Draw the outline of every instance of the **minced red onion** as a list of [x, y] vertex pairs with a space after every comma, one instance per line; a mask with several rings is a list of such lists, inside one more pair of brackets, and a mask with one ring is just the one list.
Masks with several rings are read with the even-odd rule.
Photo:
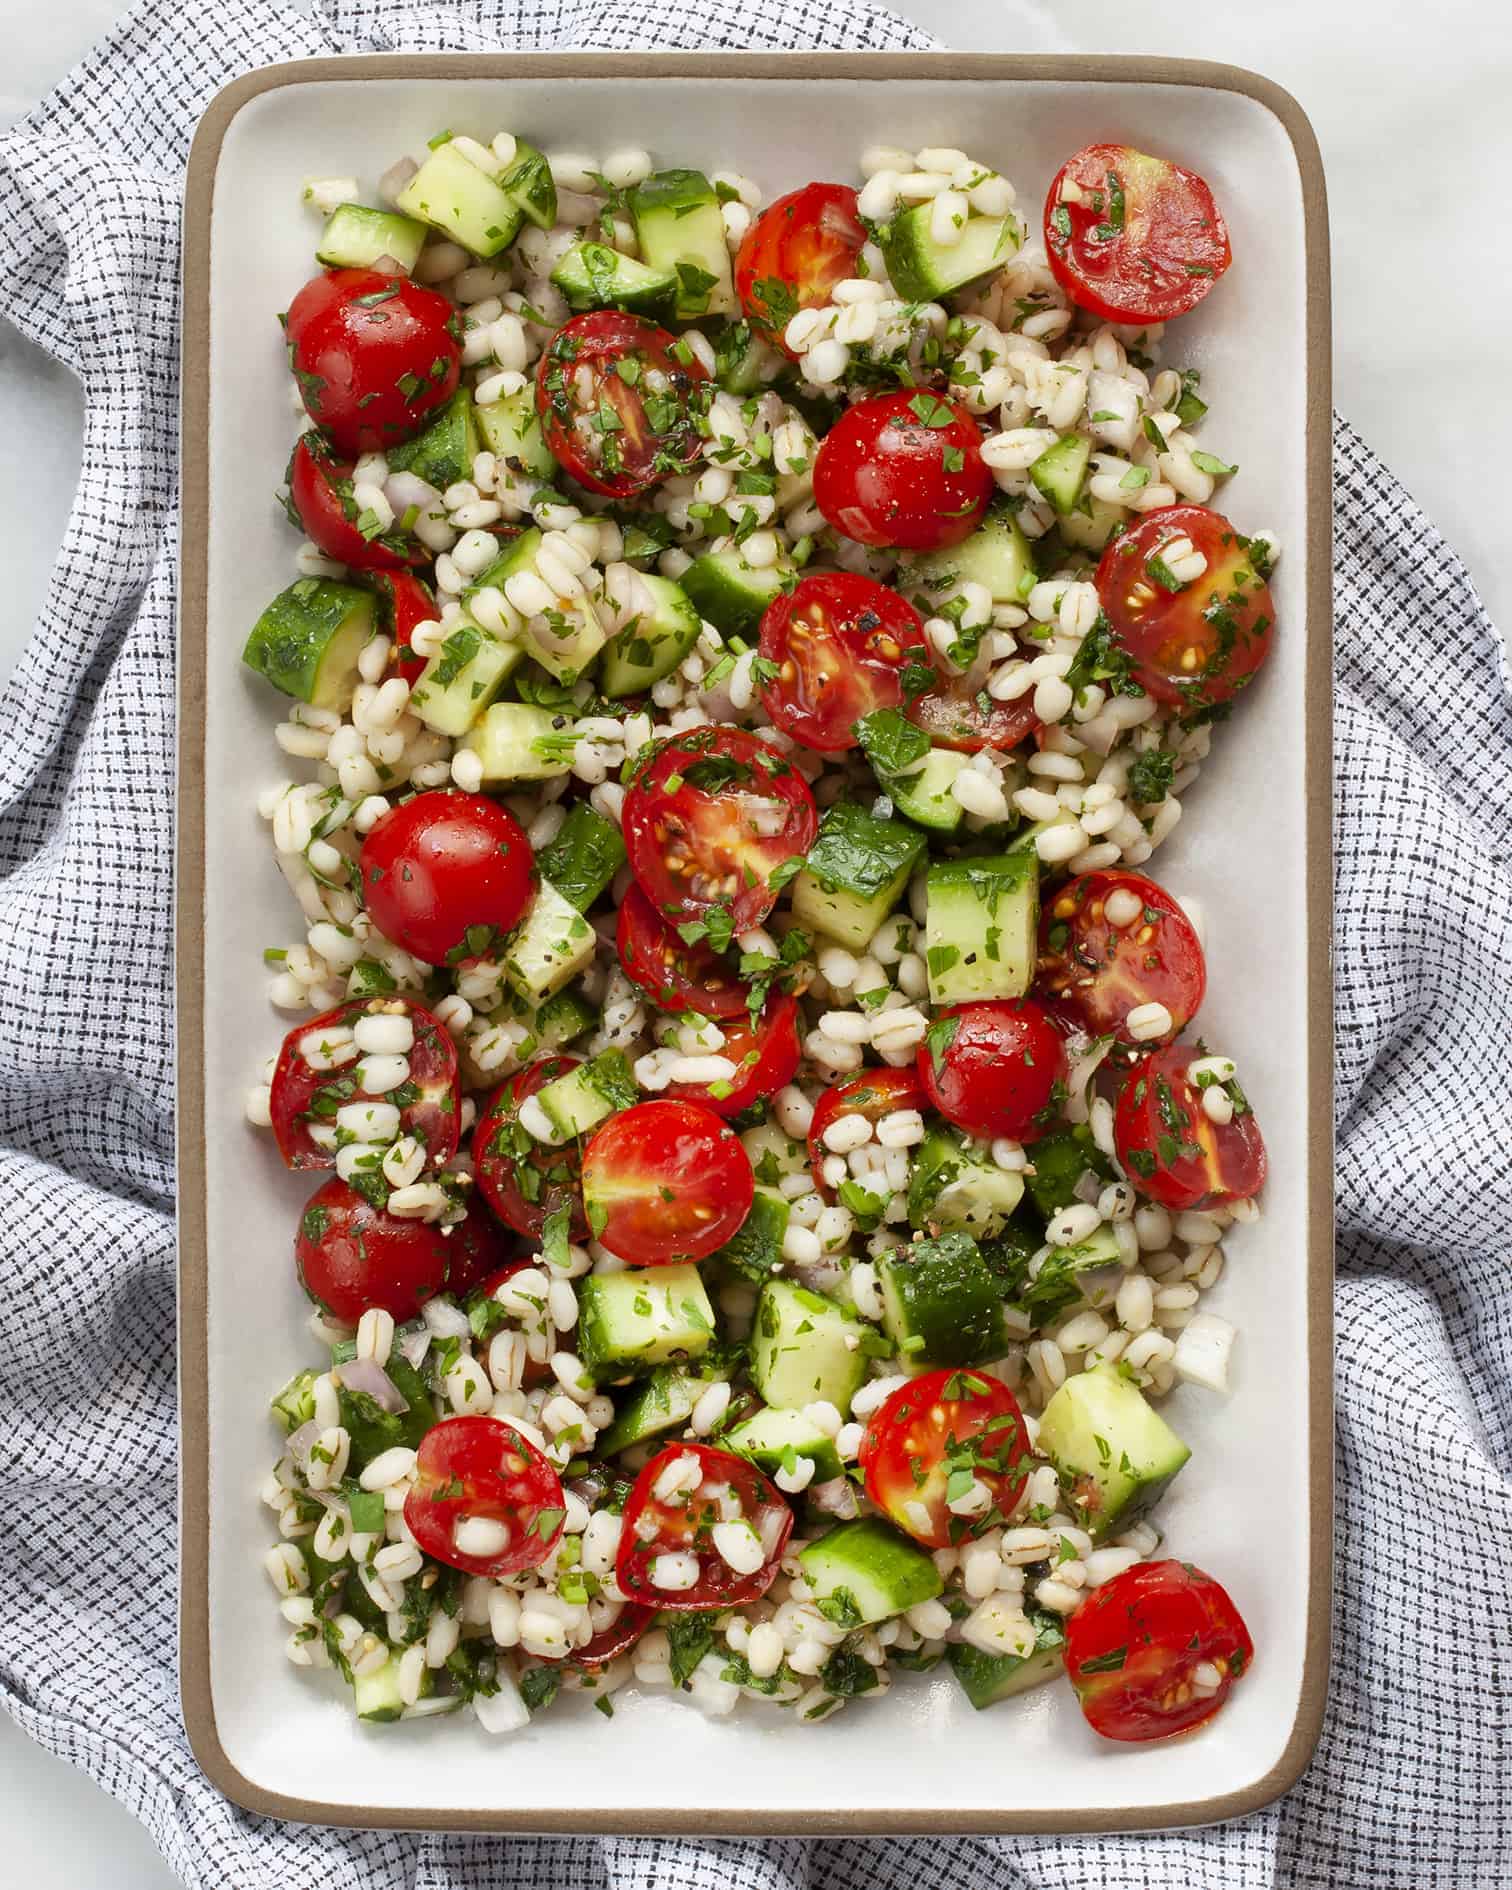
[[379, 179], [378, 194], [386, 202], [393, 205], [402, 191], [416, 174], [419, 168], [414, 159], [407, 156], [395, 162]]
[[392, 256], [385, 254], [374, 260], [369, 266], [376, 272], [390, 277], [403, 275], [407, 273], [405, 266]]
[[302, 1475], [307, 1475], [311, 1450], [321, 1434], [321, 1426], [313, 1419], [303, 1424], [290, 1434], [286, 1446], [288, 1454]]
[[413, 505], [423, 512], [439, 504], [442, 495], [427, 482], [412, 472], [400, 470], [390, 473], [384, 484], [384, 493], [397, 517], [402, 515]]
[[413, 1326], [402, 1328], [396, 1336], [396, 1351], [412, 1369], [418, 1371], [430, 1345], [432, 1336], [429, 1329], [421, 1322]]
[[385, 1413], [396, 1415], [404, 1413], [410, 1408], [407, 1401], [384, 1369], [374, 1359], [358, 1357], [343, 1363], [339, 1369], [342, 1382], [348, 1389], [371, 1397]]

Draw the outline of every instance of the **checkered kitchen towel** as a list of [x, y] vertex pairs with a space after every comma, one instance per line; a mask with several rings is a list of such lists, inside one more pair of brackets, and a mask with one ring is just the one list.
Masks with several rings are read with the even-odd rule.
[[655, 27], [615, 0], [474, 0], [451, 8], [392, 0], [317, 0], [313, 15], [252, 0], [152, 0], [0, 145], [0, 309], [82, 379], [87, 411], [80, 489], [44, 611], [0, 714], [0, 1035], [6, 1063], [0, 1106], [0, 1703], [40, 1743], [85, 1769], [144, 1821], [186, 1885], [246, 1887], [669, 1885], [679, 1890], [1128, 1885], [1403, 1890], [1512, 1883], [1512, 1459], [1512, 1169], [1506, 1129], [1512, 1118], [1512, 726], [1496, 635], [1455, 556], [1353, 433], [1340, 428], [1337, 459], [1340, 1211], [1338, 1600], [1331, 1710], [1317, 1761], [1286, 1802], [1224, 1829], [1136, 1839], [741, 1843], [510, 1841], [307, 1830], [250, 1819], [223, 1801], [196, 1770], [179, 1725], [174, 1668], [173, 1199], [169, 960], [179, 192], [192, 126], [215, 89], [251, 66], [329, 50], [576, 46], [919, 48], [925, 37], [885, 13], [832, 0], [669, 0]]

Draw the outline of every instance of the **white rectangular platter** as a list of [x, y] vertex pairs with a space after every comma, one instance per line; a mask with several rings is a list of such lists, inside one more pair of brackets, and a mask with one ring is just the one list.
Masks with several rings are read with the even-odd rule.
[[[316, 61], [250, 75], [215, 101], [196, 141], [186, 214], [185, 505], [179, 920], [183, 1454], [183, 1688], [188, 1729], [203, 1768], [238, 1802], [272, 1815], [338, 1822], [507, 1830], [785, 1832], [1092, 1830], [1206, 1821], [1250, 1810], [1287, 1788], [1307, 1762], [1322, 1718], [1328, 1629], [1330, 1174], [1328, 934], [1328, 569], [1326, 232], [1316, 148], [1295, 103], [1251, 74], [1176, 62], [941, 56], [404, 57]], [[1227, 215], [1236, 259], [1220, 290], [1183, 322], [1178, 361], [1201, 369], [1215, 447], [1242, 465], [1225, 501], [1245, 527], [1279, 534], [1278, 641], [1265, 673], [1226, 728], [1156, 869], [1167, 885], [1201, 898], [1212, 974], [1203, 1034], [1239, 1058], [1271, 1151], [1264, 1219], [1230, 1238], [1228, 1274], [1210, 1303], [1242, 1329], [1230, 1398], [1179, 1388], [1167, 1409], [1194, 1455], [1160, 1514], [1171, 1550], [1218, 1572], [1247, 1616], [1258, 1652], [1251, 1674], [1200, 1736], [1144, 1747], [1108, 1745], [1090, 1733], [1065, 1685], [975, 1715], [947, 1672], [901, 1678], [891, 1695], [810, 1730], [752, 1706], [715, 1722], [669, 1695], [622, 1693], [612, 1722], [573, 1700], [505, 1742], [464, 1721], [364, 1727], [327, 1677], [289, 1666], [260, 1564], [268, 1523], [254, 1493], [274, 1453], [265, 1400], [310, 1347], [291, 1261], [292, 1230], [309, 1188], [242, 1119], [244, 1089], [286, 1028], [265, 1001], [261, 946], [291, 937], [292, 908], [253, 802], [279, 769], [269, 692], [237, 660], [249, 624], [291, 574], [292, 536], [272, 498], [293, 434], [278, 314], [311, 271], [312, 226], [298, 205], [303, 177], [355, 173], [370, 193], [388, 164], [442, 126], [484, 135], [506, 126], [551, 149], [645, 144], [660, 163], [739, 169], [774, 195], [814, 178], [851, 179], [868, 143], [959, 145], [1011, 176], [1032, 221], [1055, 166], [1081, 144], [1109, 138], [1172, 156], [1206, 175]]]

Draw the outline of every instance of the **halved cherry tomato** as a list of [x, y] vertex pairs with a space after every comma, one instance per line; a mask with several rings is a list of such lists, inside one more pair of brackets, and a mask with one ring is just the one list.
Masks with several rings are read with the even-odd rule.
[[[1095, 1037], [1110, 1033], [1126, 1044], [1133, 1042], [1125, 1026], [1129, 1012], [1148, 1003], [1163, 1003], [1173, 1020], [1165, 1037], [1176, 1037], [1199, 1009], [1205, 990], [1205, 958], [1196, 931], [1176, 900], [1154, 880], [1128, 870], [1099, 870], [1070, 879], [1050, 900], [1042, 913], [1039, 960], [1034, 989], [1039, 999]], [[1107, 916], [1107, 902], [1116, 894], [1138, 902], [1133, 919], [1115, 926]]]
[[769, 884], [773, 872], [807, 853], [817, 833], [817, 813], [809, 786], [793, 764], [766, 743], [741, 728], [722, 726], [694, 729], [662, 741], [636, 769], [623, 805], [623, 830], [632, 872], [659, 913], [679, 928], [686, 923], [717, 946], [760, 923], [775, 904], [780, 888]]
[[687, 944], [658, 917], [655, 907], [638, 885], [631, 885], [621, 906], [617, 927], [617, 948], [624, 971], [662, 1010], [691, 1011], [717, 1020], [745, 1015], [747, 1007], [747, 989], [733, 968], [703, 941]]
[[711, 389], [706, 371], [686, 342], [641, 317], [611, 309], [574, 316], [557, 331], [542, 355], [537, 373], [536, 404], [548, 448], [573, 478], [591, 490], [616, 498], [630, 497], [695, 464], [703, 448], [696, 420], [707, 411]]
[[1204, 297], [1230, 264], [1231, 252], [1225, 224], [1204, 178], [1169, 161], [1118, 144], [1098, 144], [1083, 149], [1066, 162], [1051, 183], [1044, 210], [1044, 237], [1052, 272], [1073, 301], [1109, 322], [1121, 324], [1162, 323], [1190, 310]]
[[919, 696], [907, 707], [908, 718], [929, 736], [933, 744], [972, 754], [988, 748], [1001, 752], [1012, 750], [1041, 727], [1032, 705], [1032, 693], [1012, 702], [998, 702], [987, 696], [984, 687], [970, 688], [964, 675], [939, 677], [934, 686]]
[[1040, 1138], [1052, 1125], [1065, 1094], [1067, 1063], [1062, 1037], [1041, 1006], [1027, 998], [966, 1003], [938, 1010], [918, 1054], [918, 1074], [931, 1105], [969, 1134], [986, 1139], [1005, 1137], [1028, 1144]]
[[763, 703], [774, 724], [807, 747], [820, 752], [839, 752], [856, 746], [855, 722], [872, 711], [904, 705], [904, 668], [929, 664], [929, 649], [918, 612], [893, 590], [865, 575], [831, 571], [802, 578], [791, 593], [778, 594], [763, 614], [759, 639], [760, 656], [778, 667], [775, 679], [763, 687]]
[[[773, 1582], [793, 1521], [792, 1512], [773, 1484], [749, 1461], [697, 1442], [673, 1443], [651, 1459], [640, 1472], [625, 1505], [615, 1574], [622, 1593], [670, 1612], [729, 1607], [759, 1598]], [[757, 1535], [766, 1557], [751, 1574], [739, 1574], [721, 1557], [712, 1540], [716, 1524], [743, 1519]], [[652, 1578], [658, 1556], [692, 1554], [699, 1563], [699, 1576], [692, 1587], [660, 1589]], [[699, 1472], [697, 1484], [663, 1497], [656, 1493], [664, 1472], [684, 1458], [694, 1460], [687, 1473]], [[731, 1499], [738, 1508], [738, 1517], [730, 1515]]]
[[[404, 1501], [404, 1522], [422, 1551], [447, 1565], [477, 1576], [495, 1577], [536, 1567], [545, 1561], [562, 1535], [566, 1513], [561, 1477], [541, 1451], [507, 1421], [489, 1416], [460, 1416], [442, 1420], [424, 1435], [417, 1450], [416, 1477]], [[460, 1526], [473, 1519], [492, 1524], [496, 1546], [486, 1550], [456, 1546]]]
[[427, 658], [414, 653], [411, 640], [415, 629], [422, 623], [439, 621], [440, 611], [434, 596], [427, 584], [411, 572], [386, 572], [374, 575], [371, 585], [383, 601], [384, 625], [393, 642], [388, 663], [391, 671], [413, 685], [425, 667]]
[[489, 952], [520, 920], [534, 888], [533, 852], [521, 826], [505, 808], [483, 795], [438, 789], [421, 793], [383, 814], [365, 837], [361, 852], [361, 874], [368, 912], [384, 936], [421, 961], [434, 965], [454, 965]]
[[341, 1178], [332, 1177], [312, 1196], [301, 1217], [295, 1237], [296, 1270], [303, 1288], [316, 1304], [340, 1321], [353, 1325], [370, 1306], [384, 1309], [399, 1323], [414, 1317], [420, 1305], [445, 1287], [450, 1256], [447, 1236], [434, 1224], [394, 1217], [372, 1203]]
[[[524, 1269], [538, 1265], [538, 1255], [533, 1251], [528, 1250], [516, 1253], [473, 1284], [465, 1297], [464, 1309], [471, 1321], [487, 1301], [494, 1299], [500, 1288]], [[524, 1365], [522, 1383], [527, 1390], [556, 1380], [548, 1360], [537, 1360], [527, 1355]], [[504, 1245], [504, 1235], [496, 1222], [489, 1221], [493, 1227], [501, 1256]], [[497, 1328], [497, 1321], [490, 1315], [482, 1329], [489, 1337]], [[449, 1285], [447, 1290], [455, 1295], [455, 1289]]]
[[[1275, 626], [1275, 606], [1268, 584], [1251, 555], [1250, 545], [1223, 516], [1204, 506], [1184, 505], [1152, 510], [1109, 544], [1098, 566], [1095, 583], [1114, 638], [1131, 659], [1135, 677], [1150, 695], [1189, 713], [1228, 701], [1247, 686], [1268, 655]], [[1207, 566], [1200, 576], [1184, 581], [1170, 566], [1191, 549], [1203, 555]]]
[[924, 389], [905, 390], [865, 398], [844, 413], [821, 442], [815, 459], [813, 482], [815, 503], [828, 522], [845, 535], [869, 546], [932, 551], [959, 543], [974, 529], [996, 488], [980, 450], [982, 434], [967, 408]]
[[1264, 1183], [1268, 1166], [1263, 1138], [1246, 1098], [1235, 1081], [1223, 1085], [1233, 1111], [1231, 1120], [1220, 1124], [1207, 1116], [1202, 1093], [1187, 1073], [1203, 1052], [1189, 1044], [1172, 1044], [1158, 1050], [1134, 1066], [1126, 1076], [1115, 1105], [1114, 1132], [1118, 1159], [1137, 1191], [1177, 1213], [1254, 1195]]
[[460, 364], [458, 312], [445, 297], [402, 276], [390, 276], [371, 269], [333, 269], [312, 278], [297, 292], [284, 320], [290, 360], [307, 411], [345, 457], [388, 448], [411, 437], [456, 389]]
[[696, 1261], [715, 1251], [735, 1234], [750, 1210], [755, 1181], [747, 1153], [732, 1131], [708, 1109], [686, 1101], [655, 1100], [638, 1104], [610, 1118], [591, 1134], [582, 1158], [582, 1188], [589, 1228], [608, 1250], [633, 1265], [651, 1266]]
[[1188, 1563], [1170, 1559], [1136, 1564], [1090, 1592], [1066, 1622], [1065, 1666], [1089, 1725], [1102, 1736], [1120, 1741], [1148, 1741], [1188, 1730], [1214, 1716], [1254, 1659], [1254, 1647], [1245, 1623], [1229, 1594], [1215, 1579]]
[[459, 1301], [480, 1290], [480, 1283], [496, 1282], [504, 1273], [529, 1263], [531, 1255], [521, 1255], [512, 1260], [508, 1256], [508, 1242], [502, 1229], [475, 1194], [469, 1202], [465, 1219], [447, 1230], [447, 1266], [446, 1292]]
[[772, 993], [756, 1023], [728, 1021], [723, 1025], [724, 1044], [716, 1054], [736, 1064], [736, 1075], [722, 1083], [670, 1084], [664, 1094], [669, 1098], [698, 1104], [722, 1117], [734, 1117], [793, 1081], [801, 1058], [797, 1001], [788, 994]]
[[385, 531], [361, 529], [362, 512], [353, 495], [353, 462], [342, 460], [314, 430], [304, 433], [293, 450], [286, 475], [292, 507], [308, 539], [326, 555], [354, 569], [392, 569], [428, 563], [434, 554], [418, 541], [395, 528]]
[[[271, 1081], [270, 1108], [274, 1136], [286, 1166], [297, 1170], [335, 1167], [336, 1150], [323, 1147], [309, 1132], [315, 1123], [334, 1129], [338, 1109], [350, 1103], [399, 1102], [401, 1131], [419, 1141], [425, 1149], [427, 1167], [442, 1169], [455, 1153], [459, 1137], [460, 1098], [456, 1049], [447, 1031], [428, 1010], [402, 997], [352, 1000], [291, 1029], [283, 1041]], [[369, 1093], [359, 1087], [355, 1075], [362, 1059], [349, 1035], [352, 1024], [368, 1014], [407, 1016], [413, 1029], [409, 1079], [397, 1092]], [[348, 1032], [340, 1052], [346, 1059], [336, 1067], [314, 1067], [305, 1057], [303, 1045], [318, 1049], [328, 1032]]]
[[802, 308], [825, 305], [835, 284], [855, 274], [855, 262], [868, 238], [857, 211], [857, 192], [849, 186], [814, 182], [775, 200], [751, 225], [741, 243], [735, 261], [735, 287], [745, 313], [770, 341], [793, 359], [798, 358], [782, 338], [787, 322]]
[[487, 1204], [501, 1220], [527, 1238], [538, 1239], [549, 1215], [566, 1205], [571, 1209], [571, 1231], [573, 1239], [585, 1238], [588, 1228], [579, 1193], [581, 1154], [577, 1141], [554, 1146], [539, 1145], [518, 1122], [519, 1105], [549, 1082], [577, 1067], [577, 1057], [555, 1056], [539, 1060], [514, 1073], [492, 1094], [475, 1128], [472, 1145], [477, 1185]]
[[893, 1111], [911, 1109], [922, 1110], [928, 1106], [928, 1097], [915, 1067], [869, 1069], [826, 1090], [815, 1105], [808, 1136], [809, 1159], [816, 1188], [827, 1196], [833, 1193], [823, 1179], [822, 1166], [830, 1151], [823, 1142], [824, 1131], [839, 1118], [858, 1113], [874, 1124]]
[[[1028, 1439], [1018, 1401], [1000, 1381], [975, 1370], [941, 1369], [923, 1375], [896, 1389], [869, 1421], [858, 1453], [868, 1495], [902, 1530], [931, 1548], [946, 1548], [990, 1527], [1000, 1527], [1017, 1505], [1031, 1465]], [[969, 1518], [950, 1511], [952, 1478], [958, 1483], [957, 1498], [969, 1490], [968, 1476], [986, 1487], [993, 1501], [988, 1509]]]

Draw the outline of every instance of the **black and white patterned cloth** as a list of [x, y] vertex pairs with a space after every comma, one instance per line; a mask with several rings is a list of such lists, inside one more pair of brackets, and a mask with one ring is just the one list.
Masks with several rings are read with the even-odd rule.
[[1286, 1802], [1225, 1828], [1140, 1838], [731, 1843], [430, 1838], [283, 1827], [239, 1813], [198, 1774], [179, 1724], [175, 1670], [174, 1330], [170, 939], [178, 229], [182, 174], [194, 121], [218, 87], [255, 65], [332, 50], [598, 46], [909, 49], [930, 42], [891, 15], [836, 0], [668, 0], [656, 20], [617, 0], [318, 0], [313, 14], [251, 0], [151, 0], [0, 144], [0, 310], [82, 380], [86, 409], [81, 485], [41, 619], [0, 710], [0, 1043], [0, 1703], [36, 1741], [86, 1770], [144, 1821], [186, 1885], [440, 1890], [662, 1885], [671, 1890], [986, 1890], [1000, 1885], [1419, 1890], [1512, 1885], [1512, 723], [1498, 639], [1453, 552], [1356, 436], [1340, 426], [1336, 462], [1339, 1239], [1337, 1594], [1331, 1707], [1317, 1760]]

